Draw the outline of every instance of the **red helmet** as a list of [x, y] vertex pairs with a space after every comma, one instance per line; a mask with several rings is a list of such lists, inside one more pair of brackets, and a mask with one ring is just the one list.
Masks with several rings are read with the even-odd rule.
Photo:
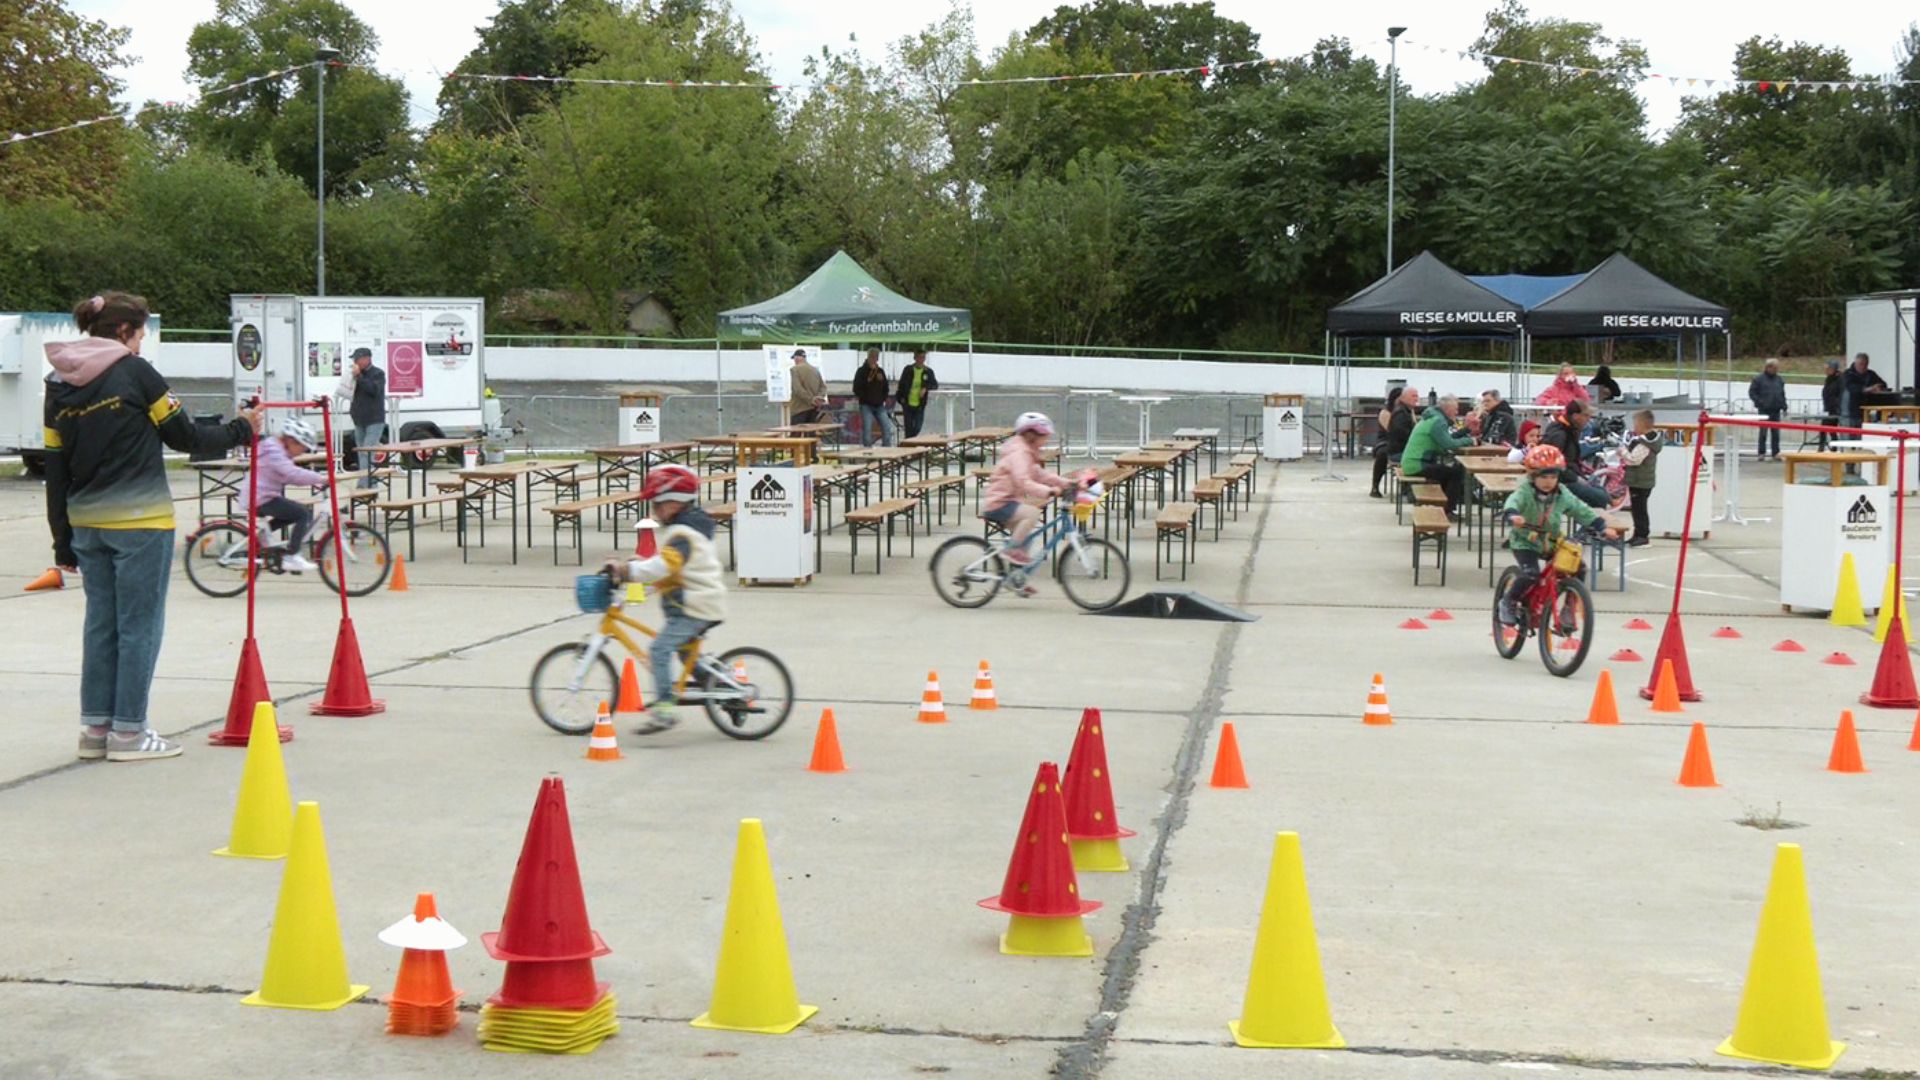
[[1563, 470], [1566, 466], [1565, 457], [1559, 448], [1551, 445], [1539, 444], [1527, 450], [1522, 459], [1523, 466], [1529, 473], [1553, 470]]
[[698, 498], [701, 486], [698, 476], [685, 466], [667, 464], [654, 467], [649, 472], [642, 486], [641, 495], [646, 502], [693, 502]]

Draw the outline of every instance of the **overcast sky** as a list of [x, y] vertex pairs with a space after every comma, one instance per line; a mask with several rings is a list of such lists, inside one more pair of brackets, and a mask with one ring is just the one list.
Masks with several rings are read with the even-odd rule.
[[[1651, 72], [1692, 77], [1727, 77], [1735, 44], [1755, 34], [1846, 49], [1860, 74], [1890, 72], [1902, 32], [1915, 17], [1912, 5], [1884, 0], [1727, 6], [1669, 0], [1614, 0], [1609, 3], [1534, 0], [1528, 5], [1532, 15], [1599, 20], [1612, 37], [1638, 40], [1648, 48]], [[1385, 27], [1395, 23], [1410, 27], [1399, 52], [1404, 81], [1418, 92], [1443, 91], [1485, 73], [1476, 63], [1406, 45], [1414, 41], [1450, 49], [1465, 49], [1478, 34], [1490, 0], [1347, 0], [1338, 4], [1280, 4], [1267, 0], [1216, 0], [1216, 11], [1253, 26], [1266, 56], [1297, 56], [1323, 37], [1346, 36], [1358, 51], [1386, 61]], [[776, 82], [799, 82], [803, 58], [826, 45], [840, 49], [854, 32], [868, 58], [883, 57], [886, 44], [943, 16], [946, 0], [897, 0], [884, 4], [821, 0], [806, 5], [775, 0], [734, 0]], [[410, 90], [415, 124], [431, 122], [441, 73], [456, 64], [477, 42], [475, 30], [498, 10], [498, 0], [419, 0], [399, 3], [345, 0], [380, 36], [380, 69], [403, 78]], [[193, 91], [184, 77], [186, 40], [194, 24], [213, 16], [214, 0], [71, 0], [74, 10], [133, 31], [128, 51], [140, 61], [122, 73], [131, 101], [189, 99]], [[1053, 7], [1033, 0], [972, 0], [977, 35], [984, 54]], [[1678, 115], [1679, 92], [1663, 83], [1650, 81], [1642, 90], [1651, 124], [1662, 130]]]

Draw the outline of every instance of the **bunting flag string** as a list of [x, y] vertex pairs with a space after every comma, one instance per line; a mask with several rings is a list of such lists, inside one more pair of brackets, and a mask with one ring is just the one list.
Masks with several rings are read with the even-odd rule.
[[[196, 103], [208, 101], [235, 93], [261, 83], [281, 80], [290, 75], [327, 63], [334, 68], [348, 66], [339, 61], [324, 62], [317, 60], [269, 72], [207, 90], [195, 99]], [[0, 139], [0, 147], [42, 138], [108, 122], [130, 122], [130, 117], [119, 111], [40, 130], [11, 133]], [[177, 107], [181, 102], [165, 101], [158, 104], [168, 108]]]
[[1605, 69], [1512, 57], [1466, 49], [1437, 46], [1402, 38], [1401, 43], [1429, 52], [1492, 65], [1514, 65], [1546, 69], [1576, 77], [1593, 77], [1620, 81], [1663, 82], [1676, 87], [1734, 91], [1749, 90], [1759, 93], [1779, 93], [1791, 90], [1837, 91], [1871, 91], [1920, 86], [1920, 80], [1904, 80], [1880, 78], [1843, 80], [1780, 79], [1768, 80], [1670, 75], [1654, 72], [1635, 75]]

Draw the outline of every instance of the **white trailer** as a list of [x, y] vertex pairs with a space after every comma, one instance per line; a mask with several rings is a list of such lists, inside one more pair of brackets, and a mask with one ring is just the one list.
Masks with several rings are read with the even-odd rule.
[[1917, 384], [1915, 361], [1916, 299], [1920, 299], [1920, 290], [1904, 290], [1848, 297], [1846, 312], [1846, 360], [1864, 352], [1869, 355], [1872, 366], [1897, 390]]
[[[482, 435], [485, 382], [484, 301], [477, 298], [381, 298], [235, 294], [231, 299], [234, 397], [237, 405], [255, 397], [276, 401], [309, 400], [332, 395], [350, 366], [354, 350], [366, 347], [387, 375], [387, 437], [391, 440]], [[341, 401], [334, 425], [351, 437], [351, 425]]]
[[[70, 313], [0, 313], [0, 454], [18, 454], [31, 474], [39, 475], [44, 467], [44, 401], [45, 381], [53, 371], [44, 354], [45, 344], [76, 340], [83, 336]], [[157, 361], [161, 347], [160, 317], [150, 317], [142, 352], [148, 359]]]

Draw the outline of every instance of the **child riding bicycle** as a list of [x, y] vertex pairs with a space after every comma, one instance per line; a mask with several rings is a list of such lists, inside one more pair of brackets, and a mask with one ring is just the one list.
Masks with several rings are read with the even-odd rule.
[[307, 422], [296, 416], [289, 416], [281, 422], [279, 434], [259, 441], [252, 467], [255, 473], [255, 512], [274, 530], [290, 528], [282, 548], [280, 564], [283, 570], [296, 573], [314, 570], [316, 566], [301, 553], [301, 546], [313, 522], [313, 509], [286, 497], [285, 488], [290, 484], [318, 487], [327, 485], [326, 475], [297, 466], [292, 459], [295, 454], [312, 452], [318, 448], [319, 438]]
[[[1005, 558], [1019, 570], [1031, 565], [1033, 557], [1026, 545], [1040, 519], [1040, 507], [1056, 495], [1074, 489], [1074, 482], [1043, 468], [1040, 455], [1055, 429], [1045, 413], [1025, 412], [1016, 419], [1013, 436], [1002, 445], [996, 465], [982, 495], [981, 518], [1007, 529], [1009, 537]], [[1016, 594], [1029, 599], [1038, 592], [1032, 584], [1023, 582]]]
[[641, 489], [642, 499], [650, 504], [652, 517], [659, 527], [657, 554], [644, 558], [608, 560], [606, 571], [618, 580], [650, 583], [659, 586], [665, 619], [648, 652], [655, 693], [646, 721], [633, 730], [643, 736], [667, 731], [677, 725], [674, 660], [679, 652], [725, 618], [725, 589], [715, 538], [716, 522], [697, 504], [702, 484], [694, 472], [677, 464], [652, 467]]
[[[1561, 517], [1571, 515], [1581, 526], [1589, 526], [1602, 520], [1592, 508], [1560, 485], [1561, 471], [1566, 468], [1566, 459], [1558, 447], [1542, 444], [1528, 448], [1522, 462], [1528, 473], [1529, 482], [1518, 487], [1502, 506], [1512, 528], [1507, 539], [1520, 573], [1499, 603], [1499, 620], [1504, 627], [1517, 625], [1516, 601], [1539, 580], [1541, 559], [1551, 553], [1544, 548]], [[1603, 533], [1609, 539], [1618, 539], [1618, 531], [1608, 526]]]

